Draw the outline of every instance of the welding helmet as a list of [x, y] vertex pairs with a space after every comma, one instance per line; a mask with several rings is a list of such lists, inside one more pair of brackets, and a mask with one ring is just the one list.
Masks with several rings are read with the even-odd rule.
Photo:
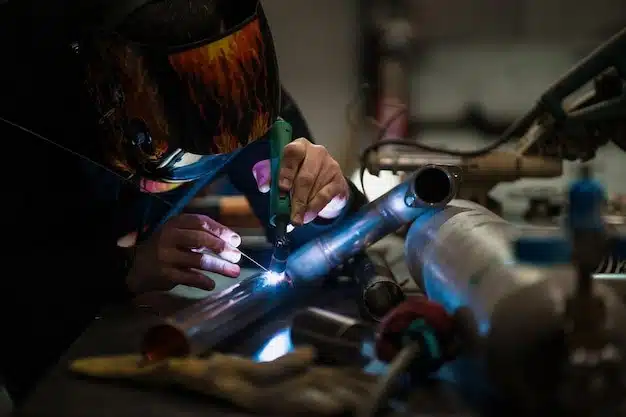
[[236, 10], [237, 19], [230, 10], [229, 19], [223, 23], [219, 35], [189, 44], [169, 45], [140, 43], [123, 37], [114, 29], [129, 15], [151, 1], [147, 0], [110, 1], [113, 6], [103, 16], [98, 28], [80, 48], [87, 98], [95, 109], [107, 164], [128, 174], [162, 183], [177, 184], [197, 179], [207, 171], [207, 166], [222, 163], [227, 156], [248, 144], [264, 137], [280, 113], [280, 85], [274, 43], [260, 3], [255, 0], [238, 0]]

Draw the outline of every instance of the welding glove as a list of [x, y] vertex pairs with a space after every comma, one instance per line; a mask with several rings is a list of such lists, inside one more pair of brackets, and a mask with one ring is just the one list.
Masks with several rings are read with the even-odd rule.
[[142, 364], [140, 357], [134, 355], [80, 359], [71, 364], [70, 369], [79, 374], [98, 378], [127, 379], [155, 385], [173, 385], [228, 401], [237, 406], [249, 411], [271, 415], [330, 416], [356, 414], [360, 403], [372, 393], [377, 379], [357, 369], [322, 367], [314, 364], [315, 356], [314, 349], [301, 348], [270, 362], [258, 363], [250, 359], [238, 356], [215, 353], [206, 359], [191, 357], [170, 359], [156, 363]]

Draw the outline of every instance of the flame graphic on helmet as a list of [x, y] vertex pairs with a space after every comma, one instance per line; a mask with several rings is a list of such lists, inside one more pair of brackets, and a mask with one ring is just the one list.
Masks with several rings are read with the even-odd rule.
[[190, 97], [204, 119], [215, 126], [212, 139], [212, 151], [217, 154], [230, 152], [264, 136], [270, 127], [274, 117], [276, 92], [270, 80], [275, 76], [268, 67], [265, 44], [260, 21], [256, 18], [240, 29], [220, 40], [189, 50], [168, 56], [169, 62], [180, 78], [187, 86]]
[[[280, 88], [275, 53], [269, 29], [262, 15], [258, 15], [221, 38], [183, 50], [169, 53], [117, 37], [109, 37], [97, 40], [87, 62], [85, 84], [99, 120], [99, 138], [105, 163], [125, 173], [139, 174], [138, 180], [144, 177], [146, 164], [156, 165], [178, 148], [203, 155], [229, 153], [253, 141], [263, 138], [278, 115]], [[128, 125], [135, 120], [144, 123], [152, 141], [148, 148], [138, 147], [133, 142], [133, 134]]]

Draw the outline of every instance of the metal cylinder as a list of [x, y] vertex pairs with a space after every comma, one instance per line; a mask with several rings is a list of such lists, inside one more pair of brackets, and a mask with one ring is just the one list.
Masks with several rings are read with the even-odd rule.
[[[446, 208], [438, 212], [430, 212], [417, 218], [408, 231], [405, 246], [406, 261], [410, 273], [429, 297], [441, 303], [451, 311], [461, 305], [470, 306], [483, 328], [488, 328], [488, 319], [496, 304], [503, 295], [528, 284], [528, 277], [517, 273], [511, 266], [517, 264], [510, 243], [526, 229], [515, 226], [480, 205], [464, 200], [453, 200]], [[626, 286], [612, 274], [612, 269], [603, 262], [598, 268], [594, 277], [595, 281], [607, 283], [622, 295], [626, 295]], [[558, 231], [557, 227], [529, 227], [534, 231]]]
[[551, 178], [560, 176], [563, 172], [563, 165], [560, 159], [535, 156], [521, 156], [517, 153], [500, 151], [495, 151], [486, 155], [468, 158], [407, 150], [386, 153], [372, 152], [368, 159], [367, 164], [368, 171], [376, 176], [381, 171], [404, 172], [410, 172], [427, 164], [437, 164], [457, 167], [462, 173], [463, 180], [471, 182], [483, 181], [494, 181], [498, 182], [511, 181], [526, 177], [541, 178]]
[[360, 296], [358, 300], [359, 308], [361, 315], [366, 319], [375, 321], [379, 321], [390, 311], [404, 301], [406, 297], [402, 288], [396, 281], [389, 267], [381, 255], [370, 251], [361, 255], [356, 257], [354, 267], [354, 278], [359, 286]]
[[369, 153], [366, 168], [373, 175], [378, 175], [380, 171], [405, 172], [411, 172], [426, 165], [461, 166], [463, 161], [461, 157], [437, 153], [425, 152], [416, 152], [412, 150], [407, 150], [403, 152], [398, 152], [396, 146], [395, 152], [389, 152], [373, 151]]
[[[568, 354], [564, 342], [565, 323], [564, 316], [566, 299], [573, 293], [576, 283], [576, 275], [572, 267], [546, 268], [516, 266], [511, 241], [522, 231], [481, 206], [467, 201], [453, 201], [444, 210], [419, 217], [409, 229], [405, 245], [406, 260], [411, 273], [421, 284], [429, 299], [440, 303], [451, 313], [461, 307], [469, 307], [477, 323], [482, 355], [489, 367], [489, 375], [502, 394], [527, 408], [531, 414], [553, 401], [557, 385], [563, 383], [562, 372]], [[605, 325], [608, 337], [622, 353], [626, 351], [626, 335], [622, 332], [626, 323], [626, 309], [612, 289], [597, 280], [593, 290], [603, 298], [606, 311]]]
[[[502, 292], [521, 285], [517, 276], [512, 271], [510, 266], [514, 264], [514, 258], [509, 243], [519, 232], [516, 227], [478, 204], [462, 200], [454, 200], [443, 210], [418, 217], [409, 229], [405, 244], [405, 253], [408, 269], [429, 298], [440, 303], [451, 312], [461, 306], [467, 306], [471, 308], [482, 328], [487, 328], [489, 317]], [[473, 282], [471, 297], [466, 291]]]
[[[626, 350], [626, 308], [623, 302], [611, 288], [598, 281], [594, 281], [593, 294], [602, 304], [603, 316], [593, 326], [598, 335], [592, 335], [596, 348], [588, 353], [599, 356], [583, 359], [597, 362], [597, 366], [585, 370], [587, 382], [592, 382], [596, 386], [578, 386], [581, 380], [570, 370], [577, 360], [578, 349], [571, 350], [566, 337], [572, 324], [566, 313], [571, 305], [571, 297], [577, 292], [578, 274], [572, 266], [545, 268], [529, 267], [511, 267], [522, 285], [511, 292], [503, 293], [491, 315], [489, 331], [485, 338], [484, 351], [489, 376], [500, 393], [525, 409], [527, 415], [537, 415], [551, 409], [569, 411], [568, 416], [578, 407], [582, 408], [599, 397], [608, 399], [597, 404], [597, 415], [617, 415], [614, 408], [620, 408], [626, 393], [622, 384], [626, 375], [626, 364], [623, 360]], [[605, 353], [615, 356], [614, 369], [607, 369]], [[614, 390], [620, 391], [618, 401], [608, 400]], [[593, 314], [590, 310], [584, 314]]]
[[364, 363], [368, 361], [364, 351], [364, 343], [373, 343], [374, 337], [374, 328], [353, 318], [317, 308], [311, 307], [297, 313], [292, 320], [290, 335], [292, 343], [296, 346], [308, 345], [315, 348], [319, 359], [328, 363], [339, 363], [343, 365], [359, 363]]
[[326, 275], [354, 255], [428, 211], [437, 211], [450, 202], [456, 193], [458, 178], [443, 167], [429, 165], [420, 169], [403, 182], [379, 198], [369, 203], [336, 228], [306, 244], [291, 254], [288, 260], [286, 274], [294, 280], [313, 280]]
[[291, 288], [285, 280], [276, 281], [270, 273], [262, 273], [247, 278], [232, 286], [202, 300], [165, 319], [159, 324], [148, 330], [142, 339], [141, 352], [147, 361], [156, 361], [169, 357], [204, 353], [224, 340], [260, 318], [280, 303]]

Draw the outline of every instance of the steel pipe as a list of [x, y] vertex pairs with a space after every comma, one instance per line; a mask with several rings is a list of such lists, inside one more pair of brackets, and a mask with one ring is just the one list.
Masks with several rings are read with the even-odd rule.
[[[427, 211], [443, 208], [453, 197], [457, 186], [456, 178], [442, 167], [426, 166], [415, 173], [409, 179], [378, 199], [364, 206], [362, 210], [332, 231], [304, 246], [290, 256], [286, 273], [295, 283], [312, 282], [322, 277], [353, 255]], [[175, 314], [149, 330], [144, 336], [141, 347], [141, 352], [146, 360], [153, 361], [168, 357], [204, 353], [258, 319], [282, 302], [291, 288], [284, 275], [277, 275], [270, 272], [252, 276]]]
[[[461, 306], [471, 307], [484, 332], [488, 330], [491, 315], [503, 297], [533, 282], [544, 279], [552, 270], [536, 271], [529, 275], [526, 270], [514, 268], [516, 261], [510, 243], [524, 231], [536, 233], [559, 233], [559, 228], [528, 226], [521, 228], [508, 222], [482, 206], [466, 200], [454, 200], [443, 210], [421, 216], [410, 226], [405, 243], [405, 259], [411, 275], [430, 298], [443, 304], [450, 312]], [[610, 256], [607, 261], [599, 265], [594, 279], [619, 290], [620, 280], [615, 279], [615, 263]], [[626, 296], [626, 292], [621, 292], [621, 296]]]
[[372, 152], [367, 162], [367, 168], [370, 173], [377, 176], [380, 171], [405, 172], [411, 172], [427, 164], [433, 164], [454, 167], [460, 170], [464, 181], [470, 182], [491, 181], [500, 182], [513, 181], [522, 178], [554, 178], [563, 174], [563, 164], [560, 159], [536, 156], [521, 156], [516, 153], [503, 151], [495, 151], [483, 156], [466, 158], [435, 153], [415, 152], [411, 150], [384, 153], [380, 152]]
[[[567, 321], [563, 316], [568, 306], [568, 297], [575, 292], [578, 275], [572, 266], [539, 267], [517, 264], [511, 242], [524, 231], [477, 204], [455, 200], [439, 212], [419, 217], [409, 229], [405, 243], [405, 258], [410, 272], [426, 292], [428, 298], [441, 304], [451, 313], [463, 310], [476, 321], [469, 327], [478, 329], [476, 336], [477, 357], [486, 362], [491, 380], [500, 393], [518, 405], [526, 407], [524, 415], [538, 415], [536, 407], [545, 405], [554, 399], [552, 395], [569, 382], [564, 372], [570, 359], [564, 337]], [[626, 350], [626, 336], [623, 330], [626, 325], [626, 307], [609, 281], [597, 275], [593, 293], [603, 301], [604, 329], [607, 338], [622, 355]], [[533, 233], [557, 232], [536, 227]], [[462, 372], [456, 376], [463, 380]]]
[[348, 259], [404, 225], [409, 223], [428, 211], [438, 211], [447, 205], [454, 197], [457, 191], [459, 178], [443, 167], [428, 164], [412, 174], [408, 179], [377, 199], [364, 206], [361, 210], [329, 232], [302, 246], [289, 257], [286, 272], [289, 277], [296, 281], [312, 281], [325, 276]]
[[355, 258], [352, 274], [359, 287], [360, 292], [360, 296], [357, 301], [359, 306], [359, 310], [363, 318], [372, 321], [381, 321], [386, 314], [401, 303], [406, 299], [404, 292], [400, 284], [396, 280], [391, 270], [382, 255], [369, 251], [370, 252], [357, 255]]
[[149, 329], [142, 339], [141, 352], [144, 358], [149, 361], [156, 361], [169, 357], [181, 356], [205, 353], [219, 343], [257, 320], [281, 303], [291, 288], [282, 276], [276, 276], [270, 273], [261, 273], [245, 279], [234, 285], [200, 301], [163, 320], [163, 322]]

